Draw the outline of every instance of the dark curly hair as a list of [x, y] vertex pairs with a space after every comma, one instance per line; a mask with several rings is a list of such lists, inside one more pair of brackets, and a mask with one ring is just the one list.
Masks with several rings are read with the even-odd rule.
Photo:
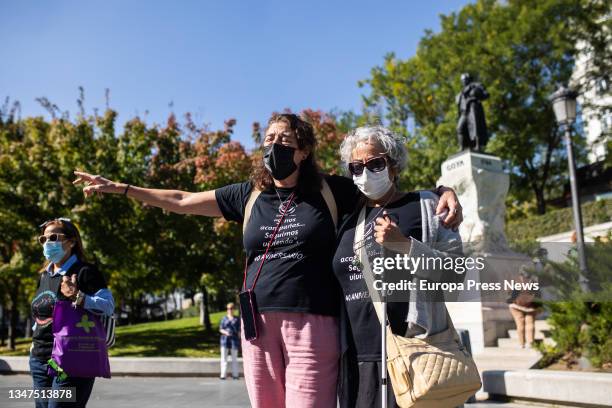
[[[301, 118], [297, 115], [290, 113], [283, 113], [281, 114], [273, 114], [266, 124], [269, 126], [274, 123], [283, 122], [287, 124], [291, 130], [295, 132], [297, 139], [298, 146], [300, 150], [309, 149], [309, 154], [306, 159], [301, 162], [299, 166], [299, 174], [297, 188], [298, 193], [310, 193], [320, 191], [322, 176], [316, 162], [315, 147], [316, 149], [316, 139], [312, 125]], [[256, 188], [263, 191], [273, 188], [274, 184], [274, 180], [264, 165], [261, 155], [255, 155], [255, 159], [253, 165], [253, 171], [251, 177], [251, 181]]]

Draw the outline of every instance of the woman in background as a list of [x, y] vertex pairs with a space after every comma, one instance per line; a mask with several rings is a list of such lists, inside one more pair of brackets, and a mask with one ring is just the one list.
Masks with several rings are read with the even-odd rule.
[[234, 314], [234, 303], [228, 303], [226, 308], [227, 314], [221, 319], [219, 332], [221, 333], [220, 345], [221, 351], [221, 366], [220, 379], [225, 380], [227, 371], [228, 359], [228, 352], [231, 352], [232, 364], [232, 376], [235, 380], [239, 378], [238, 365], [238, 352], [240, 337], [240, 320]]
[[111, 316], [114, 311], [114, 301], [111, 293], [107, 286], [103, 276], [96, 266], [87, 262], [85, 256], [79, 231], [69, 219], [59, 218], [48, 221], [41, 225], [41, 235], [38, 239], [41, 245], [46, 261], [40, 272], [37, 290], [31, 304], [33, 318], [35, 322], [33, 329], [33, 339], [29, 362], [34, 388], [50, 387], [55, 389], [72, 387], [76, 389], [76, 402], [36, 401], [36, 408], [59, 407], [85, 407], [91, 394], [95, 378], [85, 378], [69, 377], [64, 380], [47, 375], [48, 361], [51, 357], [54, 337], [52, 329], [53, 311], [56, 300], [71, 300], [75, 307], [83, 308], [95, 314]]
[[[535, 318], [539, 310], [539, 304], [535, 299], [540, 296], [538, 291], [524, 290], [517, 290], [513, 290], [509, 300], [509, 310], [515, 322], [517, 330], [519, 344], [521, 348], [531, 348], [534, 341], [535, 333]], [[526, 267], [522, 266], [519, 273], [519, 277], [518, 281], [522, 284], [536, 281], [530, 277]]]

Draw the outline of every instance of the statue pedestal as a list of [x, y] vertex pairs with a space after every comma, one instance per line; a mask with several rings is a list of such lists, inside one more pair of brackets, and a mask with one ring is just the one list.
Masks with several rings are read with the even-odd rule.
[[437, 183], [453, 188], [458, 196], [463, 209], [464, 220], [460, 227], [460, 232], [463, 242], [469, 242], [472, 248], [484, 253], [493, 253], [508, 252], [504, 228], [505, 206], [505, 200], [509, 186], [509, 175], [504, 172], [501, 158], [494, 156], [466, 150], [456, 155], [452, 156], [442, 164], [442, 175]]
[[[521, 265], [531, 264], [531, 260], [522, 255], [513, 252], [508, 247], [505, 235], [505, 200], [509, 186], [509, 175], [504, 172], [501, 158], [491, 155], [465, 150], [451, 157], [442, 164], [442, 175], [437, 184], [447, 186], [454, 189], [462, 206], [464, 219], [459, 229], [467, 256], [484, 258], [486, 267], [482, 271], [474, 270], [467, 271], [466, 280], [474, 280], [478, 282], [501, 282], [505, 279], [516, 279]], [[472, 347], [472, 351], [476, 353], [483, 350], [485, 346], [496, 346], [496, 338], [505, 336], [508, 329], [513, 328], [513, 322], [506, 303], [500, 300], [505, 294], [498, 294], [495, 301], [489, 301], [478, 293], [472, 293], [469, 301], [448, 302], [447, 306], [456, 327], [469, 330]]]

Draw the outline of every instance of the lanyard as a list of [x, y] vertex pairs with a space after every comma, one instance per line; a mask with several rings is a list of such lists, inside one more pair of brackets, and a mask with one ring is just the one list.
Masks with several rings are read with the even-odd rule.
[[[268, 252], [282, 223], [286, 214], [292, 203], [295, 197], [295, 191], [291, 193], [291, 194], [288, 200], [284, 206], [282, 210], [281, 216], [268, 243], [257, 272], [253, 283], [250, 289], [252, 292], [256, 284], [264, 263]], [[248, 263], [248, 259], [245, 260], [245, 265], [243, 283], [243, 288], [246, 289], [246, 282]]]

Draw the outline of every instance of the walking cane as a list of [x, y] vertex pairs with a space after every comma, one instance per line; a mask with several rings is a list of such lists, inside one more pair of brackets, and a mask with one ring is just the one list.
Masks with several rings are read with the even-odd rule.
[[382, 393], [381, 408], [387, 408], [387, 374], [386, 357], [387, 353], [386, 348], [386, 340], [387, 334], [386, 330], [387, 320], [387, 310], [386, 295], [386, 291], [383, 291], [382, 302], [382, 311], [381, 334], [382, 343], [381, 364], [381, 389]]

